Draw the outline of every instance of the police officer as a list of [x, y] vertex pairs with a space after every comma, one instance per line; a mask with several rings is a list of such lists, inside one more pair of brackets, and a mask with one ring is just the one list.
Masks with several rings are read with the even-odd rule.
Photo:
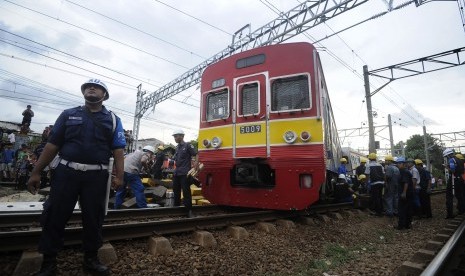
[[184, 142], [184, 130], [176, 130], [173, 134], [175, 141], [178, 145], [177, 145], [175, 154], [173, 158], [175, 161], [176, 168], [174, 172], [173, 181], [174, 203], [175, 206], [180, 206], [181, 200], [180, 194], [182, 188], [183, 198], [183, 203], [188, 211], [188, 217], [192, 217], [192, 199], [191, 195], [190, 184], [187, 180], [187, 175], [191, 167], [192, 157], [196, 156], [195, 157], [194, 167], [198, 169], [198, 161], [197, 152], [193, 145], [189, 143]]
[[420, 176], [420, 186], [419, 197], [421, 209], [421, 216], [427, 218], [432, 218], [431, 201], [430, 197], [431, 191], [431, 176], [430, 172], [426, 170], [423, 166], [423, 162], [419, 159], [415, 159], [415, 164]]
[[109, 98], [107, 86], [101, 81], [97, 79], [91, 79], [80, 86], [86, 105], [64, 110], [57, 120], [50, 134], [48, 142], [34, 168], [28, 183], [28, 190], [35, 195], [40, 185], [40, 173], [52, 160], [58, 153], [59, 161], [52, 178], [50, 194], [44, 205], [41, 219], [42, 233], [39, 243], [39, 251], [43, 253], [44, 257], [39, 275], [55, 275], [57, 268], [56, 255], [63, 245], [63, 239], [65, 226], [78, 200], [81, 208], [83, 225], [83, 241], [82, 248], [84, 252], [83, 269], [97, 275], [110, 275], [110, 269], [101, 263], [97, 256], [98, 249], [102, 246], [102, 226], [106, 209], [105, 200], [107, 187], [109, 158], [113, 155], [115, 162], [115, 170], [116, 176], [111, 180], [114, 190], [122, 185], [123, 177], [125, 140], [121, 120], [105, 108], [101, 102]]
[[114, 208], [117, 209], [121, 208], [121, 206], [126, 195], [127, 190], [126, 186], [130, 187], [136, 199], [136, 204], [138, 208], [146, 208], [147, 204], [144, 192], [145, 188], [141, 180], [140, 173], [144, 167], [147, 172], [150, 169], [149, 164], [153, 156], [155, 150], [153, 146], [147, 145], [142, 150], [138, 150], [125, 156], [124, 163], [124, 184], [116, 192]]
[[446, 191], [446, 206], [447, 214], [446, 219], [454, 218], [453, 209], [453, 198], [454, 194], [457, 199], [457, 203], [458, 213], [461, 214], [465, 213], [465, 208], [464, 185], [462, 175], [464, 172], [464, 167], [463, 162], [454, 155], [454, 149], [448, 148], [443, 151], [443, 157], [447, 159], [446, 168], [449, 172], [449, 177], [447, 182]]
[[399, 184], [399, 188], [398, 219], [398, 225], [395, 229], [401, 230], [406, 229], [410, 229], [412, 220], [414, 203], [413, 204], [414, 185], [411, 172], [407, 169], [405, 157], [398, 157], [396, 162], [400, 173]]

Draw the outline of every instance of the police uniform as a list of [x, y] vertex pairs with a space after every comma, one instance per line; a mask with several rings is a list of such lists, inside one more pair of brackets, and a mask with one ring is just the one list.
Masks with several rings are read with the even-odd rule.
[[[398, 188], [399, 193], [398, 214], [398, 225], [397, 229], [401, 230], [402, 229], [407, 229], [411, 228], [411, 224], [412, 220], [414, 204], [413, 200], [414, 194], [414, 190], [412, 176], [411, 172], [406, 168], [399, 169], [400, 173], [399, 186], [399, 190]], [[402, 198], [402, 194], [404, 190], [405, 185], [407, 185], [406, 193], [404, 198]]]
[[446, 191], [446, 202], [447, 218], [453, 218], [453, 199], [454, 193], [457, 200], [458, 215], [465, 213], [465, 192], [464, 181], [462, 177], [464, 170], [464, 166], [462, 160], [458, 159], [458, 158], [454, 156], [449, 158], [448, 157], [449, 171], [449, 178], [447, 182]]
[[174, 157], [176, 168], [174, 174], [173, 184], [174, 200], [174, 206], [180, 206], [181, 200], [180, 196], [181, 188], [183, 193], [183, 204], [189, 211], [192, 207], [192, 199], [191, 195], [190, 186], [187, 180], [187, 175], [191, 167], [191, 163], [192, 157], [197, 155], [197, 151], [192, 144], [182, 141], [177, 145], [176, 150]]
[[63, 245], [64, 228], [78, 200], [82, 212], [83, 232], [83, 252], [95, 252], [102, 246], [102, 231], [101, 226], [104, 220], [105, 210], [106, 185], [108, 178], [108, 165], [113, 149], [124, 149], [125, 145], [124, 133], [121, 121], [116, 115], [116, 127], [113, 132], [113, 119], [111, 114], [103, 105], [101, 110], [90, 115], [83, 106], [64, 110], [57, 120], [50, 134], [48, 142], [58, 147], [61, 160], [55, 170], [51, 183], [50, 195], [45, 203], [41, 221], [43, 229], [39, 245], [39, 251], [45, 254], [52, 255], [57, 253]]

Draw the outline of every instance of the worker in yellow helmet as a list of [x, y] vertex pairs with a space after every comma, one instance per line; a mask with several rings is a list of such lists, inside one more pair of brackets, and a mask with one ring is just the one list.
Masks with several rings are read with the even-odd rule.
[[387, 155], [385, 158], [386, 167], [385, 165], [386, 183], [384, 194], [384, 199], [386, 214], [386, 216], [392, 217], [398, 213], [398, 201], [399, 199], [398, 192], [400, 173], [399, 169], [394, 164], [394, 159], [391, 155]]
[[385, 174], [384, 167], [376, 161], [377, 157], [376, 153], [370, 153], [368, 156], [369, 162], [366, 167], [365, 173], [369, 181], [370, 193], [372, 204], [372, 211], [375, 212], [371, 214], [378, 216], [382, 216], [383, 210], [383, 204], [382, 193], [385, 181]]
[[338, 175], [342, 174], [347, 175], [347, 167], [346, 169], [347, 159], [345, 157], [341, 157], [343, 158], [340, 158], [340, 166], [338, 168]]

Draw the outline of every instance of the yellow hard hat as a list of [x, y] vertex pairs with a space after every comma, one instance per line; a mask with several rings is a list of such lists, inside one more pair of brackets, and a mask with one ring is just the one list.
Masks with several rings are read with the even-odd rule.
[[455, 156], [459, 159], [464, 160], [465, 159], [463, 155], [459, 153], [458, 152]]
[[360, 158], [360, 162], [362, 163], [366, 163], [367, 162], [366, 158]]
[[362, 174], [358, 176], [358, 180], [361, 180], [366, 179], [366, 175], [364, 174]]
[[416, 165], [418, 165], [423, 164], [422, 160], [419, 159], [415, 159], [414, 161]]
[[393, 159], [392, 155], [388, 155], [385, 157], [385, 161], [394, 161], [394, 157]]
[[377, 157], [376, 153], [371, 153], [368, 155], [368, 159], [371, 160], [376, 160], [377, 158]]
[[347, 163], [347, 162], [346, 158], [341, 158], [340, 161], [342, 163]]

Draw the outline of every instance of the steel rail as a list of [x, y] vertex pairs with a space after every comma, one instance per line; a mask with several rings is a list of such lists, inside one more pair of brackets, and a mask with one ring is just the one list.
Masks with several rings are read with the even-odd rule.
[[[229, 225], [242, 225], [255, 223], [259, 221], [268, 221], [283, 218], [289, 218], [298, 216], [299, 212], [260, 211], [250, 212], [231, 214], [211, 215], [203, 217], [187, 218], [183, 218], [145, 222], [134, 222], [122, 224], [103, 225], [103, 235], [106, 241], [124, 240], [127, 239], [148, 237], [153, 235], [157, 235], [181, 233], [192, 231], [199, 229], [209, 229], [225, 227]], [[41, 229], [31, 229], [27, 231], [22, 231], [0, 232], [0, 252], [24, 250], [34, 248], [37, 246], [41, 233]], [[81, 243], [82, 235], [82, 227], [70, 227], [65, 229], [64, 239], [66, 245], [73, 245]]]
[[421, 276], [427, 276], [446, 275], [444, 269], [447, 269], [446, 265], [451, 258], [456, 252], [459, 248], [462, 243], [463, 239], [465, 239], [465, 221], [462, 222], [454, 233], [435, 257], [421, 274]]
[[[183, 207], [163, 207], [161, 208], [131, 209], [110, 210], [105, 218], [105, 222], [110, 222], [126, 220], [137, 220], [170, 216], [183, 216], [187, 214], [187, 210]], [[13, 211], [11, 212], [0, 212], [0, 228], [15, 227], [24, 227], [38, 225], [42, 211]], [[193, 211], [200, 214], [225, 211], [216, 205], [206, 205], [204, 206], [193, 206]], [[81, 211], [77, 210], [72, 215], [67, 224], [81, 223]]]

